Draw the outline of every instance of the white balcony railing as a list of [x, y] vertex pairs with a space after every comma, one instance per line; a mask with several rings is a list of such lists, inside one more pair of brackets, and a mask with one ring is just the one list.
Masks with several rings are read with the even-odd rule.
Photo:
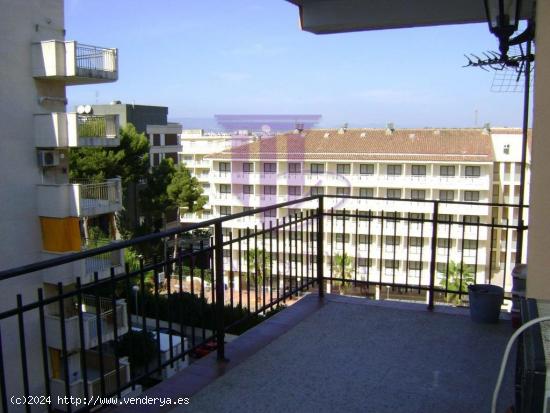
[[91, 84], [117, 81], [118, 77], [118, 54], [117, 49], [100, 47], [81, 44], [74, 41], [66, 41], [50, 40], [32, 44], [32, 63], [33, 77], [41, 79], [50, 79], [62, 81], [66, 84]]
[[38, 215], [45, 217], [57, 217], [57, 218], [90, 216], [116, 212], [122, 208], [122, 191], [120, 178], [113, 178], [100, 183], [89, 183], [51, 184], [38, 185]]
[[87, 147], [114, 147], [120, 144], [119, 133], [119, 120], [118, 115], [82, 115], [75, 113], [54, 112], [34, 115], [34, 123], [35, 145], [39, 148]]

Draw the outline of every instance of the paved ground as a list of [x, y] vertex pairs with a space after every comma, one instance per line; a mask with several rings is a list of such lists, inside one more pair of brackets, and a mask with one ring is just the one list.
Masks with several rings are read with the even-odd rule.
[[[357, 412], [394, 413], [398, 412], [461, 413], [488, 412], [501, 356], [511, 331], [510, 322], [504, 321], [497, 325], [480, 325], [472, 323], [466, 315], [426, 311], [424, 305], [404, 304], [377, 304], [361, 299], [331, 297], [319, 309], [279, 337], [191, 397], [191, 404], [175, 410], [183, 412]], [[511, 367], [501, 395], [500, 412], [512, 403]], [[292, 307], [281, 313], [292, 311]]]

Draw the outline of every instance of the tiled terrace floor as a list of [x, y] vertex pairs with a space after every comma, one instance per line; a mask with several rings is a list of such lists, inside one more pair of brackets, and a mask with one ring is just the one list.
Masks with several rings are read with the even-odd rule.
[[[426, 305], [369, 301], [362, 299], [328, 295], [322, 302], [316, 295], [310, 295], [227, 345], [227, 356], [231, 360], [224, 368], [217, 367], [213, 355], [196, 363], [180, 375], [160, 385], [157, 394], [191, 396], [191, 404], [177, 409], [182, 412], [371, 412], [381, 413], [390, 412], [470, 413], [490, 411], [490, 401], [504, 347], [512, 331], [510, 322], [501, 320], [498, 325], [481, 325], [471, 322], [466, 311], [439, 307], [433, 312], [426, 311]], [[504, 411], [512, 402], [512, 360], [501, 394], [499, 411]], [[194, 376], [202, 385], [191, 385]]]

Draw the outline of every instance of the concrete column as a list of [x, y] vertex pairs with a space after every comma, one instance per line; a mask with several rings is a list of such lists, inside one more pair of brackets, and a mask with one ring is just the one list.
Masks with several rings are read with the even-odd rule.
[[547, 185], [550, 180], [550, 140], [547, 135], [550, 130], [550, 1], [538, 1], [536, 16], [537, 21], [536, 46], [536, 68], [534, 88], [534, 106], [531, 185], [530, 190], [530, 203], [531, 207], [529, 212], [528, 261], [529, 269], [527, 289], [527, 296], [535, 298], [550, 299], [550, 260], [548, 251], [550, 247], [550, 192]]

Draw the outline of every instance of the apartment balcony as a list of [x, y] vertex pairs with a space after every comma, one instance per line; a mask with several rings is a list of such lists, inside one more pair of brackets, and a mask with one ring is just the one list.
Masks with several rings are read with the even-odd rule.
[[38, 215], [45, 217], [79, 217], [92, 216], [117, 212], [122, 209], [122, 191], [120, 178], [115, 178], [97, 183], [80, 183], [58, 184], [42, 184], [37, 186], [38, 202]]
[[[125, 262], [123, 249], [102, 253], [62, 265], [47, 269], [43, 271], [43, 282], [56, 285], [61, 282], [64, 286], [74, 284], [79, 277], [82, 284], [88, 284], [94, 281], [96, 273], [99, 281], [111, 276], [112, 271], [116, 276], [124, 271]], [[64, 254], [47, 253], [43, 253], [44, 258], [58, 258]], [[86, 251], [87, 247], [84, 246], [81, 248]]]
[[[91, 399], [103, 396], [111, 395], [117, 392], [118, 385], [127, 387], [121, 393], [122, 397], [141, 394], [141, 386], [137, 385], [135, 390], [127, 386], [131, 379], [130, 371], [131, 367], [127, 357], [119, 358], [118, 363], [118, 371], [116, 363], [115, 356], [109, 355], [103, 357], [103, 381], [101, 374], [100, 359], [97, 352], [87, 351], [85, 355], [87, 370], [86, 383], [80, 374], [77, 378], [73, 378], [69, 385], [70, 395], [81, 400], [85, 400], [85, 388], [87, 388], [88, 400], [92, 403]], [[50, 378], [50, 386], [52, 398], [52, 406], [56, 409], [62, 411], [68, 411], [68, 404], [60, 403], [61, 398], [66, 397], [66, 385], [64, 379]], [[77, 409], [82, 406], [72, 404], [72, 410]], [[103, 384], [104, 393], [102, 391], [102, 380]]]
[[[193, 403], [185, 408], [199, 411], [234, 410], [256, 411], [260, 401], [271, 400], [268, 408], [274, 411], [301, 409], [387, 412], [402, 411], [449, 411], [486, 412], [504, 345], [513, 330], [504, 311], [498, 325], [475, 325], [467, 315], [467, 283], [492, 283], [505, 289], [505, 312], [511, 302], [511, 262], [505, 275], [487, 261], [490, 238], [466, 237], [460, 229], [471, 226], [485, 230], [486, 236], [495, 229], [522, 231], [527, 240], [527, 227], [513, 227], [504, 220], [476, 223], [452, 222], [458, 229], [450, 240], [438, 215], [439, 200], [427, 202], [433, 210], [419, 223], [424, 226], [421, 244], [388, 245], [380, 235], [374, 235], [370, 246], [352, 244], [361, 236], [370, 239], [368, 230], [351, 225], [336, 229], [333, 225], [342, 212], [326, 207], [330, 195], [302, 198], [228, 216], [199, 216], [210, 220], [125, 241], [123, 246], [144, 250], [168, 246], [176, 233], [183, 240], [196, 230], [214, 230], [210, 242], [191, 249], [164, 249], [165, 254], [150, 257], [127, 272], [80, 287], [48, 289], [47, 305], [39, 298], [0, 314], [0, 320], [12, 320], [24, 334], [18, 334], [20, 346], [3, 350], [2, 359], [31, 357], [21, 352], [27, 332], [25, 324], [17, 321], [45, 317], [44, 327], [36, 334], [45, 349], [86, 349], [115, 338], [115, 321], [118, 336], [127, 330], [126, 312], [152, 332], [172, 335], [163, 359], [157, 339], [151, 372], [130, 376], [132, 383], [155, 374], [185, 356], [216, 343], [219, 360], [230, 359], [222, 364], [209, 355], [191, 365], [184, 371], [150, 390], [148, 394], [192, 395]], [[0, 272], [0, 279], [4, 280], [73, 263], [98, 254], [93, 249], [53, 262], [42, 262]], [[282, 303], [289, 307], [251, 330], [241, 333], [253, 318], [279, 309]], [[96, 306], [95, 295], [78, 307], [79, 297], [100, 289], [107, 296]], [[510, 366], [501, 403], [510, 403], [513, 397]], [[190, 348], [177, 355], [173, 335], [187, 337]], [[394, 236], [381, 214], [370, 218], [387, 235]], [[317, 206], [288, 216], [288, 209], [314, 201]], [[198, 305], [180, 305], [179, 299], [194, 296]], [[123, 251], [121, 247], [111, 243], [100, 252]], [[66, 316], [42, 315], [63, 307]], [[404, 215], [396, 221], [418, 223]], [[114, 389], [124, 391], [131, 387], [129, 383]], [[246, 224], [241, 231], [235, 231], [239, 222]], [[262, 344], [250, 339], [258, 333]], [[354, 212], [349, 219], [363, 219]], [[328, 370], [335, 380], [326, 380]], [[342, 260], [345, 254], [355, 259]], [[288, 399], [278, 393], [280, 387]], [[162, 272], [165, 278], [153, 277]]]
[[[62, 350], [63, 346], [61, 330], [63, 325], [65, 332], [65, 351], [70, 352], [80, 349], [89, 349], [97, 346], [101, 343], [107, 343], [115, 338], [115, 323], [117, 337], [121, 337], [128, 332], [128, 326], [127, 305], [124, 299], [115, 300], [115, 307], [111, 299], [90, 295], [82, 295], [82, 306], [79, 313], [78, 301], [76, 298], [71, 301], [72, 307], [67, 306], [63, 319], [58, 314], [54, 315], [46, 314], [44, 318], [47, 332], [46, 337], [47, 345], [52, 348]], [[82, 318], [83, 341], [80, 337], [80, 317]]]
[[34, 78], [42, 80], [49, 80], [62, 81], [67, 85], [90, 84], [113, 82], [118, 79], [118, 49], [100, 47], [81, 44], [75, 41], [63, 41], [51, 40], [32, 44], [32, 73]]
[[55, 113], [38, 114], [34, 115], [35, 144], [37, 148], [55, 148], [78, 147], [114, 147], [119, 146], [120, 142], [119, 135], [119, 124], [118, 115], [83, 115], [75, 113], [53, 112]]

